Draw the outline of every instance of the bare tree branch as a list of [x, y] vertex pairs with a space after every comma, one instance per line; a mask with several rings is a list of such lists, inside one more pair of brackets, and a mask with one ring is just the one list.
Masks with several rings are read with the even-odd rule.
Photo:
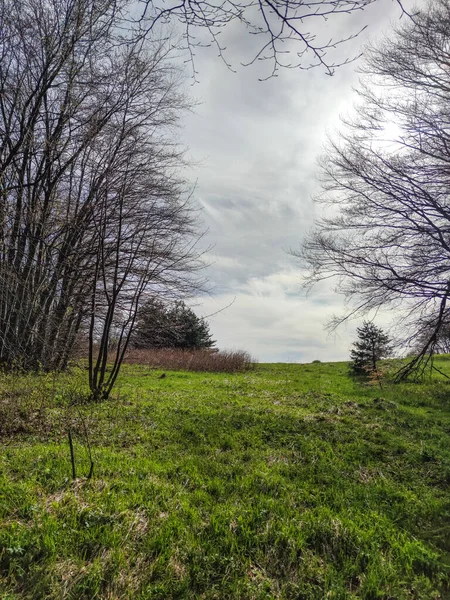
[[[252, 58], [244, 64], [249, 65], [261, 60], [271, 62], [270, 77], [276, 76], [279, 68], [290, 68], [309, 69], [316, 67], [322, 67], [327, 75], [333, 75], [335, 69], [356, 59], [360, 54], [341, 60], [333, 60], [329, 55], [341, 45], [357, 37], [366, 26], [339, 39], [321, 39], [319, 34], [321, 24], [340, 15], [350, 15], [364, 10], [379, 0], [208, 0], [178, 0], [160, 3], [154, 0], [139, 0], [143, 8], [138, 20], [143, 36], [155, 31], [159, 25], [175, 21], [181, 23], [184, 28], [184, 43], [189, 52], [194, 76], [196, 75], [194, 56], [195, 47], [205, 44], [197, 40], [195, 31], [206, 31], [210, 37], [209, 45], [214, 46], [225, 64], [231, 69], [231, 65], [226, 58], [226, 48], [221, 44], [220, 35], [226, 26], [235, 22], [241, 24], [249, 34], [261, 38], [261, 45]], [[406, 10], [401, 0], [394, 0], [399, 6], [402, 14], [413, 18], [414, 13]], [[311, 22], [312, 30], [307, 29], [307, 22]]]
[[403, 378], [414, 372], [423, 372], [434, 352], [441, 328], [449, 322], [450, 264], [450, 0], [439, 0], [429, 4], [427, 10], [417, 14], [386, 41], [370, 51], [362, 71], [366, 82], [360, 92], [361, 101], [354, 119], [347, 122], [340, 139], [332, 143], [322, 161], [323, 192], [319, 200], [332, 207], [331, 216], [322, 219], [315, 232], [296, 254], [310, 267], [309, 285], [331, 276], [337, 279], [337, 289], [350, 300], [352, 314], [364, 314], [382, 308], [393, 308], [402, 312], [403, 343], [412, 342], [426, 330], [426, 337], [417, 357], [398, 374]]

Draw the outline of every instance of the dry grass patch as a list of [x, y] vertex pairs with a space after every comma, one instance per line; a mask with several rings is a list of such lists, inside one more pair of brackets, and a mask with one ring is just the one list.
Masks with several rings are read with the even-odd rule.
[[144, 365], [156, 368], [171, 370], [201, 371], [208, 372], [223, 372], [230, 373], [248, 371], [254, 367], [255, 361], [247, 351], [222, 351], [200, 350], [188, 350], [172, 349], [132, 349], [128, 352], [124, 362], [130, 364], [135, 364]]

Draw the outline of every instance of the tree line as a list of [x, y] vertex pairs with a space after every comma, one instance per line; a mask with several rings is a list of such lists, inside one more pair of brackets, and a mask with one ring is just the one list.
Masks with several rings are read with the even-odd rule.
[[[112, 389], [138, 318], [138, 308], [148, 297], [179, 299], [202, 289], [202, 254], [198, 247], [198, 217], [182, 174], [185, 159], [172, 133], [188, 103], [179, 88], [179, 74], [172, 61], [173, 44], [162, 27], [175, 18], [185, 27], [184, 42], [193, 58], [196, 43], [191, 31], [201, 26], [224, 57], [217, 35], [223, 27], [237, 20], [263, 41], [256, 58], [272, 61], [274, 75], [281, 65], [303, 67], [322, 66], [330, 75], [337, 65], [326, 56], [341, 40], [321, 43], [305, 29], [305, 22], [361, 10], [377, 0], [335, 0], [310, 6], [301, 0], [214, 3], [180, 2], [162, 9], [150, 1], [134, 3], [129, 0], [4, 0], [0, 7], [0, 363], [5, 368], [64, 370], [80, 333], [88, 337], [88, 373], [92, 399], [106, 398]], [[409, 14], [394, 43], [372, 50], [366, 67], [367, 76], [380, 79], [396, 93], [380, 94], [365, 86], [358, 118], [349, 124], [350, 132], [328, 154], [324, 162], [326, 200], [335, 204], [338, 216], [324, 221], [313, 238], [306, 243], [303, 254], [312, 269], [311, 282], [335, 274], [341, 279], [340, 290], [357, 300], [356, 311], [405, 302], [418, 331], [431, 331], [416, 364], [435, 347], [439, 330], [448, 320], [448, 188], [449, 0], [438, 0], [423, 11]], [[384, 123], [394, 119], [402, 129], [394, 152], [374, 142]], [[302, 45], [293, 64], [285, 63], [281, 44], [290, 40]]]
[[[89, 339], [89, 384], [93, 398], [108, 397], [135, 326], [138, 307], [146, 297], [184, 297], [203, 287], [197, 274], [203, 263], [196, 245], [198, 220], [181, 172], [185, 160], [171, 133], [187, 103], [178, 85], [179, 76], [170, 59], [174, 45], [164, 27], [175, 20], [186, 28], [181, 46], [186, 46], [192, 61], [196, 44], [192, 31], [199, 27], [206, 31], [224, 58], [217, 36], [223, 27], [237, 20], [262, 39], [262, 47], [256, 59], [270, 59], [278, 69], [281, 44], [291, 38], [302, 45], [297, 66], [305, 67], [306, 55], [330, 73], [336, 65], [325, 56], [338, 43], [319, 43], [304, 28], [305, 20], [358, 11], [376, 0], [333, 0], [311, 8], [299, 0], [258, 3], [174, 3], [162, 8], [150, 1], [112, 0], [4, 0], [0, 5], [0, 361], [3, 368], [63, 370], [81, 332]], [[113, 348], [112, 367], [106, 369]]]
[[[89, 341], [89, 384], [93, 398], [108, 397], [130, 338], [141, 297], [150, 290], [188, 294], [201, 285], [196, 273], [201, 266], [201, 257], [196, 247], [197, 221], [185, 183], [178, 173], [184, 158], [170, 134], [187, 102], [177, 87], [177, 74], [169, 62], [169, 51], [165, 43], [124, 38], [120, 26], [122, 17], [117, 1], [93, 2], [89, 0], [25, 0], [19, 3], [7, 0], [0, 5], [0, 137], [0, 361], [5, 368], [64, 370], [79, 333], [84, 332]], [[107, 369], [112, 331], [117, 336], [111, 368]]]

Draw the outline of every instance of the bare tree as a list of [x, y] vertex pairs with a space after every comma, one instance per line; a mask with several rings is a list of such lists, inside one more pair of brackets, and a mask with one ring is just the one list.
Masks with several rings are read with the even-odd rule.
[[412, 338], [417, 338], [423, 330], [428, 332], [420, 353], [401, 371], [400, 376], [407, 376], [412, 370], [423, 369], [433, 353], [441, 327], [450, 317], [450, 68], [450, 0], [435, 0], [378, 47], [371, 50], [363, 70], [365, 78], [355, 119], [346, 123], [347, 127], [340, 139], [332, 143], [322, 162], [324, 181], [322, 201], [331, 206], [330, 215], [322, 220], [314, 234], [307, 240], [299, 254], [310, 269], [309, 284], [331, 277], [337, 278], [337, 289], [351, 301], [351, 314], [365, 313], [384, 307], [402, 311], [402, 329], [410, 331]]
[[[139, 305], [145, 295], [188, 295], [201, 287], [202, 283], [196, 275], [203, 265], [200, 252], [196, 250], [197, 215], [189, 200], [185, 198], [174, 181], [164, 181], [161, 187], [155, 186], [155, 174], [152, 168], [136, 159], [135, 145], [127, 156], [130, 160], [125, 166], [125, 173], [119, 174], [116, 188], [113, 183], [105, 192], [101, 209], [95, 217], [95, 224], [97, 233], [94, 283], [91, 295], [89, 338], [89, 384], [94, 399], [104, 399], [109, 396], [116, 379], [133, 331]], [[148, 152], [142, 158], [149, 158]]]
[[120, 25], [126, 2], [79, 0], [25, 0], [21, 3], [5, 0], [0, 7], [0, 264], [0, 359], [5, 367], [64, 369], [80, 328], [87, 325], [90, 332], [90, 383], [93, 397], [107, 396], [116, 378], [124, 347], [119, 344], [113, 370], [106, 373], [110, 334], [120, 312], [123, 318], [121, 339], [125, 343], [133, 323], [137, 300], [150, 286], [163, 290], [188, 290], [197, 284], [192, 274], [200, 266], [195, 248], [195, 216], [178, 173], [184, 159], [170, 133], [187, 101], [177, 90], [177, 74], [168, 62], [168, 51], [164, 44], [129, 38], [121, 44]]
[[0, 360], [9, 367], [19, 364], [26, 368], [39, 366], [59, 367], [66, 351], [55, 356], [51, 349], [64, 347], [74, 335], [80, 320], [80, 308], [76, 292], [82, 284], [81, 275], [88, 263], [85, 253], [83, 233], [89, 220], [89, 204], [77, 182], [91, 140], [107, 120], [97, 94], [105, 81], [94, 82], [90, 61], [96, 62], [108, 46], [115, 8], [111, 2], [101, 6], [77, 0], [47, 2], [30, 0], [20, 3], [3, 1], [0, 8], [1, 37], [0, 42], [0, 174], [1, 196], [0, 274], [1, 282], [0, 313]]

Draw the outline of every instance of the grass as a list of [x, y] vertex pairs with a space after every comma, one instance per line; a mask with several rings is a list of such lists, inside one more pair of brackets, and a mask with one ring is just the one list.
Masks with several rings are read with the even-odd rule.
[[[168, 372], [162, 380], [160, 371], [137, 365], [125, 366], [113, 400], [92, 406], [81, 404], [84, 374], [67, 377], [32, 376], [0, 381], [2, 409], [14, 426], [3, 428], [0, 461], [0, 599], [32, 599], [266, 599], [321, 600], [326, 599], [407, 600], [450, 599], [450, 386], [443, 380], [378, 388], [348, 378], [346, 363], [299, 365], [260, 365], [250, 372], [230, 375], [206, 373]], [[95, 468], [94, 478], [72, 481], [66, 431], [68, 422], [74, 432], [78, 473], [88, 473], [83, 422], [89, 429]], [[442, 358], [437, 367], [450, 373], [450, 362]]]

